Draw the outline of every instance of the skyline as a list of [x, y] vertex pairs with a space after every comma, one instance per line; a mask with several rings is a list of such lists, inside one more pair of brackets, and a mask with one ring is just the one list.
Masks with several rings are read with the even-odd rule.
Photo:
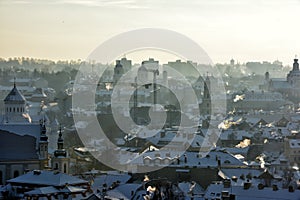
[[[11, 1], [3, 0], [0, 4], [0, 42], [1, 46], [0, 55], [5, 58], [14, 57], [30, 57], [54, 60], [84, 60], [100, 44], [114, 36], [124, 32], [141, 28], [162, 28], [172, 30], [185, 35], [199, 44], [208, 54], [214, 63], [228, 63], [231, 58], [241, 63], [249, 61], [282, 61], [284, 65], [291, 65], [295, 55], [300, 53], [300, 47], [296, 44], [300, 31], [297, 20], [300, 16], [298, 10], [300, 6], [300, 0], [252, 1], [248, 0], [240, 1], [232, 0], [228, 1], [218, 0], [213, 1], [182, 2], [178, 0], [170, 2], [122, 0], [108, 1], [102, 0], [98, 1], [94, 0], [84, 1], [78, 0], [74, 1], [60, 0], [50, 2], [29, 0], [22, 1], [18, 0]], [[155, 56], [145, 55], [146, 59]]]

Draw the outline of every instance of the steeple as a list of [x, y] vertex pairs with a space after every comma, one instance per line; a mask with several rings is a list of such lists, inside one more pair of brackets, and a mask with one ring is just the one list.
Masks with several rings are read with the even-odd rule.
[[57, 148], [54, 153], [54, 157], [52, 157], [51, 161], [52, 165], [52, 169], [57, 170], [64, 173], [68, 173], [69, 169], [70, 158], [67, 156], [67, 152], [64, 148], [64, 141], [62, 137], [62, 130], [60, 126], [59, 131], [59, 136], [57, 142]]
[[293, 67], [293, 71], [299, 71], [299, 65], [297, 55], [296, 55], [294, 60]]
[[210, 93], [209, 95], [210, 85], [210, 79], [208, 75], [208, 71], [207, 74], [206, 78], [204, 82], [204, 95], [203, 95], [205, 99], [210, 99]]
[[61, 126], [59, 130], [59, 135], [57, 143], [57, 150], [55, 150], [54, 155], [56, 157], [66, 157], [67, 155], [67, 153], [63, 146], [64, 145], [64, 141], [62, 137], [62, 133]]
[[114, 70], [113, 80], [115, 84], [117, 83], [124, 73], [123, 65], [121, 64], [120, 60], [116, 60], [116, 64]]
[[45, 122], [43, 119], [43, 121], [40, 125], [41, 128], [40, 133], [39, 150], [40, 160], [44, 161], [41, 164], [41, 168], [48, 166], [48, 138], [46, 134], [47, 131], [46, 130]]
[[208, 72], [205, 80], [204, 83], [204, 88], [202, 102], [200, 106], [200, 114], [203, 115], [210, 115], [211, 111], [211, 102], [210, 87], [210, 83], [211, 85], [210, 79], [208, 75]]
[[41, 130], [40, 141], [44, 141], [47, 142], [48, 140], [48, 138], [46, 134], [47, 130], [46, 129], [45, 122], [44, 120], [42, 124], [41, 122]]

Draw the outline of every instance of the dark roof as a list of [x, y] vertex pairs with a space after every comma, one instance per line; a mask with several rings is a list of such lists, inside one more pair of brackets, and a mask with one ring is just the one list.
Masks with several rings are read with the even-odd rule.
[[274, 179], [274, 176], [268, 171], [270, 170], [265, 169], [264, 172], [263, 172], [257, 177], [260, 179]]
[[94, 194], [92, 194], [83, 200], [100, 200], [104, 199], [100, 197], [102, 196], [92, 193]]
[[0, 124], [0, 130], [2, 130], [17, 134], [17, 135], [21, 135], [21, 136], [25, 135], [29, 135], [35, 137], [39, 142], [40, 134], [40, 124], [29, 123], [19, 124], [9, 124], [3, 123], [5, 124]]
[[62, 187], [62, 186], [69, 185], [69, 186], [76, 185], [88, 184], [88, 182], [79, 178], [62, 173], [51, 171], [41, 171], [37, 170], [39, 171], [32, 171], [20, 176], [13, 179], [8, 180], [7, 182], [12, 184], [21, 185], [27, 184], [30, 185], [55, 186]]
[[9, 131], [0, 130], [0, 136], [1, 134], [0, 141], [0, 145], [1, 149], [0, 154], [0, 161], [19, 160], [38, 160], [38, 155], [36, 149], [36, 138], [32, 136], [27, 135], [21, 136], [20, 135], [8, 132]]
[[47, 186], [49, 187], [43, 187], [32, 190], [28, 192], [23, 193], [26, 195], [24, 196], [33, 196], [37, 195], [41, 196], [46, 195], [44, 196], [51, 194], [59, 194], [57, 193], [61, 192], [52, 186]]
[[6, 97], [4, 100], [5, 104], [7, 102], [21, 103], [25, 103], [26, 99], [25, 98], [20, 92], [15, 85], [12, 90], [10, 92]]

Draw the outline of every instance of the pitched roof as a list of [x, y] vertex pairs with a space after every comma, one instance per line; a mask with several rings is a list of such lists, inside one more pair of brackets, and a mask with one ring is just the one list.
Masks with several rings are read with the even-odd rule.
[[131, 183], [129, 184], [124, 184], [117, 187], [112, 190], [108, 190], [106, 194], [107, 197], [110, 198], [122, 199], [126, 200], [130, 200], [135, 192], [137, 191], [137, 189], [141, 187], [141, 184], [137, 184]]
[[36, 149], [36, 138], [32, 136], [27, 135], [21, 136], [20, 135], [8, 132], [9, 131], [0, 130], [1, 137], [0, 144], [1, 148], [0, 155], [0, 161], [15, 160], [38, 160], [38, 155]]
[[58, 190], [52, 186], [47, 186], [49, 187], [43, 187], [32, 190], [24, 193], [26, 197], [27, 196], [39, 195], [43, 195], [54, 194], [59, 193], [59, 190]]
[[79, 178], [62, 173], [55, 172], [51, 171], [32, 171], [25, 174], [15, 178], [7, 181], [9, 183], [18, 185], [23, 184], [33, 185], [54, 186], [63, 186], [67, 184], [73, 186], [71, 185], [75, 185], [88, 184], [88, 182]]
[[4, 100], [5, 104], [7, 102], [12, 102], [17, 103], [15, 102], [21, 103], [25, 103], [26, 99], [25, 98], [19, 91], [15, 85], [14, 85], [13, 89], [10, 92], [6, 97]]

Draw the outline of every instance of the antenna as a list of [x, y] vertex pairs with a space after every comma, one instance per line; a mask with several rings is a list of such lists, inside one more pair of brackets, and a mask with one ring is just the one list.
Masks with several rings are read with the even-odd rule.
[[14, 76], [14, 88], [16, 88], [16, 76]]

